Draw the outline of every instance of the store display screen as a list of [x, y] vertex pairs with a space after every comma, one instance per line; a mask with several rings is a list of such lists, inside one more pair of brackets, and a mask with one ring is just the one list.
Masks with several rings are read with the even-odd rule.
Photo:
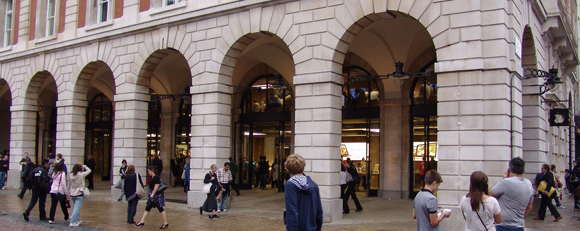
[[341, 143], [341, 156], [345, 158], [349, 158], [354, 161], [355, 160], [361, 160], [366, 157], [367, 149], [366, 151], [367, 145], [365, 142], [357, 142], [355, 143]]

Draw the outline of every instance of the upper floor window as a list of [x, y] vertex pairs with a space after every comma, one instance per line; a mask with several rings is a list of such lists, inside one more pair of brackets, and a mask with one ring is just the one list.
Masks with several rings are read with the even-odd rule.
[[54, 34], [55, 28], [55, 17], [56, 13], [55, 8], [56, 0], [48, 0], [46, 10], [47, 8], [46, 17], [46, 25], [45, 36], [51, 36]]
[[3, 46], [5, 47], [9, 46], [11, 42], [12, 26], [13, 8], [13, 4], [12, 0], [7, 0], [5, 3], [5, 10], [4, 25], [3, 42]]
[[163, 0], [163, 5], [166, 6], [172, 5], [177, 3], [182, 1], [180, 0]]
[[111, 1], [109, 0], [96, 0], [98, 1], [97, 12], [97, 21], [98, 23], [108, 21], [108, 20], [110, 16]]

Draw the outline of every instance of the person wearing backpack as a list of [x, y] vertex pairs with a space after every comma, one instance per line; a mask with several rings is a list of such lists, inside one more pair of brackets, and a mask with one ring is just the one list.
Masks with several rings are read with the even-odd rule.
[[39, 204], [39, 220], [48, 220], [46, 216], [45, 205], [46, 201], [46, 197], [49, 191], [50, 185], [50, 177], [48, 176], [49, 160], [44, 158], [41, 165], [35, 168], [27, 177], [27, 182], [30, 182], [32, 193], [31, 199], [27, 209], [23, 214], [24, 220], [29, 221], [29, 215], [31, 211], [34, 207], [38, 200]]
[[[356, 208], [355, 212], [359, 212], [363, 210], [363, 209], [356, 195], [356, 188], [355, 188], [358, 183], [360, 183], [360, 176], [359, 176], [357, 171], [354, 167], [352, 161], [348, 160], [347, 163], [347, 171], [352, 177], [352, 181], [347, 180], [347, 186], [346, 195], [345, 193], [347, 203], [348, 203], [348, 198], [351, 197], [355, 204]], [[347, 209], [346, 208], [347, 214], [349, 210], [347, 204]]]
[[34, 169], [35, 167], [34, 163], [32, 163], [30, 159], [29, 157], [25, 166], [24, 166], [21, 179], [22, 179], [23, 186], [20, 193], [18, 195], [19, 199], [23, 199], [26, 190], [31, 188], [31, 181], [27, 181], [27, 179], [30, 174]]

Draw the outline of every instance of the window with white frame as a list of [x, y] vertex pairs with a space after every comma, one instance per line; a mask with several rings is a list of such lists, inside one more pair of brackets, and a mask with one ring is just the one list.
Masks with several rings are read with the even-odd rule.
[[51, 36], [54, 34], [55, 28], [55, 20], [56, 10], [55, 12], [56, 6], [56, 0], [48, 0], [46, 10], [47, 10], [46, 17], [46, 24], [45, 35], [46, 37]]
[[95, 0], [98, 1], [97, 10], [97, 23], [105, 22], [109, 20], [110, 14], [111, 4], [111, 0]]
[[12, 0], [7, 0], [5, 3], [5, 10], [4, 25], [3, 42], [3, 46], [5, 47], [9, 46], [11, 42], [12, 26], [13, 8], [13, 4]]
[[180, 0], [163, 0], [163, 5], [166, 6], [172, 5], [177, 3], [182, 1]]

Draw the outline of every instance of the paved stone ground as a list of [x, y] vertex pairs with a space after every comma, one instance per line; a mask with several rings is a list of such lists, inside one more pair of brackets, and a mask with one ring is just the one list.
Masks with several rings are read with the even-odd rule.
[[[84, 201], [80, 216], [84, 223], [79, 227], [69, 227], [67, 222], [63, 221], [62, 211], [57, 210], [56, 219], [57, 223], [52, 225], [38, 220], [38, 208], [32, 211], [29, 223], [23, 220], [21, 214], [27, 206], [30, 198], [28, 193], [22, 201], [16, 197], [17, 191], [12, 189], [0, 191], [0, 210], [4, 211], [5, 215], [0, 215], [0, 222], [3, 230], [158, 230], [162, 223], [159, 213], [154, 209], [146, 221], [146, 225], [140, 229], [126, 222], [126, 203], [117, 201], [111, 198], [108, 182], [97, 182], [97, 189], [91, 191], [91, 197]], [[282, 216], [284, 208], [284, 197], [282, 193], [271, 190], [241, 190], [241, 196], [234, 197], [233, 208], [226, 213], [221, 213], [221, 218], [210, 220], [205, 212], [203, 217], [199, 215], [199, 210], [187, 208], [186, 204], [168, 202], [166, 207], [170, 230], [284, 230]], [[330, 224], [323, 224], [323, 230], [416, 230], [416, 221], [411, 218], [412, 200], [392, 200], [376, 198], [368, 198], [360, 193], [359, 198], [364, 210], [359, 213], [352, 211], [349, 215], [344, 215], [343, 220]], [[533, 221], [534, 215], [530, 215], [526, 221], [526, 230], [580, 230], [580, 212], [574, 212], [571, 207], [571, 201], [565, 197], [562, 203], [568, 208], [559, 210], [565, 218], [554, 224], [551, 217], [547, 217], [545, 221]], [[176, 201], [185, 200], [186, 196], [182, 194], [182, 188], [175, 188], [169, 187], [166, 196]], [[135, 220], [139, 220], [143, 213], [146, 201], [141, 201], [138, 206], [138, 210]], [[46, 204], [47, 213], [50, 206], [50, 198]], [[354, 208], [352, 200], [349, 205]]]

